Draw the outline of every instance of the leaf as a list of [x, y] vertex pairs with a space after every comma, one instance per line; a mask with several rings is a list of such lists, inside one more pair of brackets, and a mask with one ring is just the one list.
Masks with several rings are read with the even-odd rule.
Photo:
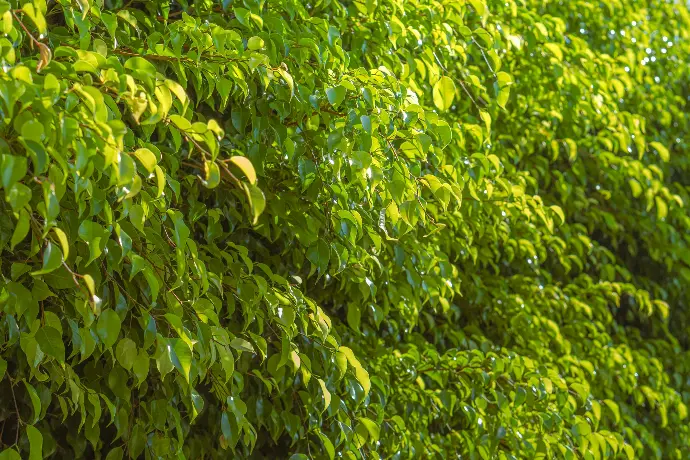
[[220, 175], [220, 171], [218, 166], [215, 162], [209, 161], [205, 161], [204, 165], [205, 169], [205, 179], [204, 184], [207, 188], [211, 189], [217, 187], [220, 183], [221, 178]]
[[21, 157], [10, 155], [3, 155], [1, 164], [2, 168], [2, 184], [5, 189], [9, 189], [26, 175], [28, 167], [26, 157]]
[[35, 25], [38, 32], [42, 35], [46, 33], [47, 29], [47, 24], [44, 16], [42, 12], [37, 10], [32, 3], [27, 3], [22, 6], [22, 11], [26, 16], [30, 18]]
[[56, 236], [62, 250], [63, 256], [65, 260], [69, 257], [69, 242], [67, 236], [64, 231], [57, 227], [53, 227], [52, 229]]
[[485, 7], [484, 3], [480, 0], [469, 0], [469, 2], [472, 6], [473, 8], [479, 16], [483, 16], [485, 13]]
[[505, 105], [509, 99], [510, 93], [510, 87], [513, 83], [511, 76], [505, 72], [497, 72], [497, 79], [495, 85], [496, 97], [497, 103], [500, 107], [505, 109]]
[[560, 223], [563, 224], [565, 223], [565, 216], [561, 207], [560, 206], [552, 205], [554, 206], [550, 206], [550, 208], [560, 219]]
[[324, 446], [324, 448], [328, 456], [329, 460], [334, 460], [335, 456], [335, 450], [334, 446], [332, 442], [326, 435], [322, 433], [318, 433], [319, 437], [321, 440]]
[[442, 111], [446, 111], [450, 109], [454, 100], [456, 92], [456, 88], [452, 79], [446, 76], [442, 76], [436, 83], [433, 88], [433, 101], [435, 106]]
[[132, 70], [135, 76], [153, 79], [155, 80], [157, 71], [154, 65], [144, 58], [139, 56], [130, 58], [125, 62], [124, 69]]
[[24, 240], [29, 231], [30, 227], [30, 218], [29, 213], [22, 209], [19, 213], [19, 218], [11, 238], [10, 247], [11, 250], [14, 250], [15, 246]]
[[376, 423], [369, 419], [365, 417], [361, 417], [357, 420], [365, 426], [369, 434], [369, 438], [372, 443], [376, 443], [379, 438], [379, 427]]
[[168, 352], [170, 356], [170, 360], [172, 363], [185, 378], [188, 383], [190, 382], [190, 374], [192, 359], [192, 351], [187, 343], [180, 339], [168, 339]]
[[136, 343], [132, 340], [128, 338], [124, 338], [119, 341], [117, 346], [115, 355], [118, 361], [124, 369], [131, 370], [137, 357], [137, 348]]
[[249, 50], [258, 50], [263, 48], [264, 46], [264, 40], [259, 37], [255, 36], [248, 38], [247, 46]]
[[606, 399], [602, 401], [604, 402], [604, 403], [608, 408], [611, 412], [613, 414], [615, 423], [619, 423], [620, 421], [620, 411], [618, 405], [613, 401], [609, 399]]
[[146, 148], [139, 148], [134, 152], [134, 156], [139, 160], [144, 167], [149, 173], [153, 173], [157, 164], [157, 159], [154, 153], [150, 150]]
[[662, 161], [667, 162], [670, 160], [670, 154], [668, 149], [662, 144], [658, 142], [654, 141], [649, 143], [649, 146], [652, 147], [658, 152], [659, 156], [662, 160]]
[[97, 333], [103, 344], [105, 349], [112, 348], [118, 338], [121, 326], [121, 322], [117, 313], [113, 309], [104, 310], [99, 317], [97, 323]]
[[90, 0], [77, 0], [77, 2], [79, 6], [82, 11], [82, 19], [85, 19], [90, 9]]
[[291, 74], [287, 72], [287, 70], [280, 68], [279, 67], [278, 72], [282, 77], [284, 79], [290, 90], [290, 99], [291, 101], [294, 96], [295, 89], [294, 86], [294, 80]]
[[323, 412], [329, 408], [331, 401], [331, 394], [327, 388], [325, 383], [321, 378], [317, 379], [317, 380], [321, 388], [324, 401], [324, 409], [321, 411]]
[[257, 178], [255, 170], [251, 162], [248, 158], [241, 156], [233, 156], [228, 160], [233, 164], [239, 168], [246, 176], [250, 184], [255, 185], [257, 182]]
[[635, 454], [634, 450], [632, 446], [628, 444], [623, 445], [623, 449], [628, 459], [629, 460], [634, 460], [635, 458]]
[[137, 385], [141, 385], [145, 380], [149, 372], [150, 362], [150, 357], [144, 349], [141, 349], [135, 359], [132, 365], [132, 370], [137, 378]]
[[8, 448], [0, 452], [0, 460], [22, 460], [21, 457], [17, 451], [12, 448]]
[[218, 346], [218, 353], [220, 362], [224, 372], [225, 376], [224, 382], [227, 383], [233, 375], [235, 366], [234, 360], [234, 356], [232, 352], [228, 347], [224, 346]]
[[547, 43], [543, 45], [552, 54], [553, 54], [555, 58], [559, 61], [563, 61], [563, 53], [561, 49], [560, 45], [559, 45], [555, 43]]
[[19, 183], [15, 183], [10, 187], [9, 191], [6, 195], [6, 201], [9, 202], [14, 212], [18, 212], [28, 205], [32, 197], [32, 193], [30, 189], [23, 184]]
[[106, 456], [105, 460], [122, 460], [124, 455], [124, 452], [122, 447], [121, 446], [117, 446], [109, 451], [108, 455]]
[[154, 170], [155, 171], [157, 188], [157, 193], [156, 198], [160, 198], [164, 192], [166, 181], [165, 174], [161, 167], [157, 165]]
[[251, 353], [255, 353], [254, 348], [250, 342], [242, 338], [236, 337], [230, 342], [230, 346], [236, 349], [241, 351], [245, 351]]
[[33, 386], [24, 379], [24, 382], [26, 389], [31, 401], [33, 410], [33, 417], [31, 423], [35, 423], [39, 420], [41, 413], [41, 402], [37, 392]]
[[265, 197], [261, 189], [255, 185], [247, 184], [243, 184], [250, 204], [251, 213], [252, 217], [252, 224], [254, 225], [257, 223], [259, 218], [264, 211], [266, 206], [266, 202]]
[[335, 363], [337, 368], [339, 372], [338, 381], [345, 375], [347, 368], [347, 358], [344, 352], [338, 351], [335, 355]]
[[514, 403], [515, 407], [519, 407], [525, 402], [526, 398], [526, 392], [522, 387], [518, 387], [516, 391], [516, 395], [514, 401]]
[[37, 43], [39, 50], [39, 55], [40, 57], [37, 64], [36, 71], [38, 73], [50, 63], [52, 59], [52, 52], [50, 48], [46, 45], [42, 43]]
[[638, 197], [642, 194], [642, 187], [638, 181], [634, 179], [629, 179], [628, 181], [633, 197], [637, 198]]
[[371, 384], [368, 372], [360, 366], [354, 366], [355, 378], [360, 384], [363, 388], [366, 396], [370, 392]]
[[92, 276], [88, 274], [84, 274], [86, 275], [82, 275], [82, 279], [86, 285], [91, 297], [92, 300], [96, 294], [96, 289], [95, 282]]
[[59, 247], [50, 242], [48, 242], [44, 250], [43, 255], [43, 265], [41, 270], [35, 271], [31, 273], [34, 276], [46, 274], [51, 272], [55, 270], [61, 266], [63, 262], [63, 257], [62, 252]]
[[56, 329], [50, 326], [42, 326], [36, 333], [35, 338], [39, 345], [43, 353], [56, 359], [60, 363], [65, 363], [65, 349], [62, 334]]
[[668, 206], [666, 202], [660, 197], [656, 195], [655, 199], [657, 214], [658, 219], [662, 220], [665, 219], [668, 214]]
[[307, 249], [307, 259], [318, 269], [319, 273], [324, 273], [327, 269], [330, 258], [330, 246], [326, 241], [319, 239]]
[[26, 428], [27, 434], [29, 441], [30, 451], [29, 460], [41, 460], [43, 457], [43, 437], [41, 433], [38, 429], [31, 425], [27, 425]]
[[341, 86], [326, 89], [326, 93], [328, 101], [333, 107], [337, 108], [344, 100], [346, 96], [347, 91], [345, 87]]

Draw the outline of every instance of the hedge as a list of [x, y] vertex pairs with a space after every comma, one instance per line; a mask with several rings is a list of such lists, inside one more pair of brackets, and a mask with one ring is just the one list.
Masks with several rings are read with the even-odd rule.
[[690, 280], [690, 163], [687, 134], [690, 129], [690, 14], [684, 2], [641, 0], [310, 0], [0, 0], [3, 35], [0, 39], [0, 312], [0, 459], [121, 458], [464, 459], [690, 459], [690, 346], [687, 284]]

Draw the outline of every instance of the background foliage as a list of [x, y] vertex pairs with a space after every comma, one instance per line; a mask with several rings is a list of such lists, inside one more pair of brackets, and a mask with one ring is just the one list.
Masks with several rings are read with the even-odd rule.
[[690, 458], [690, 428], [686, 422], [690, 368], [686, 282], [690, 281], [689, 163], [686, 150], [690, 16], [684, 4], [646, 0], [572, 1], [514, 0], [249, 0], [241, 1], [1, 0], [0, 76], [1, 250], [0, 458], [329, 458]]

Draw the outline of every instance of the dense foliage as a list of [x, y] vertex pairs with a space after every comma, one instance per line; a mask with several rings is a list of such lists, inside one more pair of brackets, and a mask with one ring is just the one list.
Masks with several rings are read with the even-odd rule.
[[569, 1], [541, 0], [146, 0], [1, 0], [0, 83], [0, 268], [0, 458], [335, 458], [690, 458], [690, 426], [686, 421], [690, 389], [689, 319], [686, 284], [690, 281], [690, 163], [686, 134], [690, 129], [690, 15], [684, 3], [646, 0]]

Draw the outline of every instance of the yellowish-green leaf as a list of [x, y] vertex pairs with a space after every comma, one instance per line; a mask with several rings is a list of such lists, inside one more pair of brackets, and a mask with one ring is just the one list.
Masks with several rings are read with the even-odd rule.
[[452, 79], [446, 76], [442, 76], [433, 88], [433, 101], [435, 106], [442, 111], [446, 111], [450, 109], [454, 100], [456, 92], [456, 88]]

